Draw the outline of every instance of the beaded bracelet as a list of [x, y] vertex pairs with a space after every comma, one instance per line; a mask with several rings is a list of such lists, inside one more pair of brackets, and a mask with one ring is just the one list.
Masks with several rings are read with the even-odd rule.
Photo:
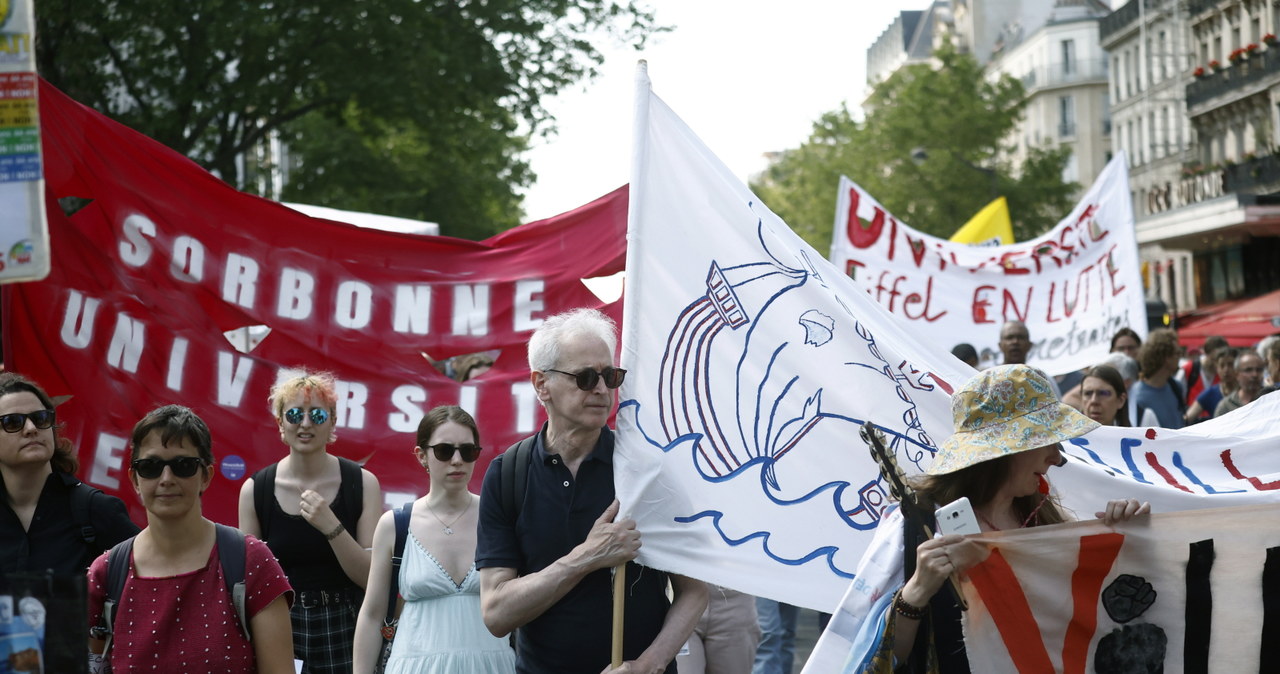
[[902, 596], [901, 590], [895, 593], [893, 604], [893, 609], [898, 615], [911, 620], [918, 620], [922, 619], [929, 606], [927, 605], [920, 607], [914, 606], [905, 601]]
[[336, 528], [327, 534], [325, 537], [327, 541], [331, 541], [341, 534], [345, 529], [344, 525], [340, 522]]

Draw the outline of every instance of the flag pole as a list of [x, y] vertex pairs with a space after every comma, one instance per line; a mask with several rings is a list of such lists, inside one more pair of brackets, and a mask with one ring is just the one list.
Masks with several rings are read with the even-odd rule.
[[[635, 268], [630, 264], [638, 248], [634, 236], [634, 226], [637, 221], [637, 210], [636, 187], [646, 159], [644, 150], [650, 100], [650, 82], [647, 71], [647, 61], [642, 59], [637, 62], [635, 80], [635, 93], [633, 127], [633, 147], [628, 214], [628, 240], [627, 269]], [[626, 563], [613, 567], [613, 600], [611, 666], [617, 668], [623, 664], [623, 636], [626, 582]], [[632, 302], [626, 302], [624, 293], [624, 329], [634, 319], [628, 315], [637, 310]], [[624, 349], [621, 355], [625, 359], [628, 355]]]

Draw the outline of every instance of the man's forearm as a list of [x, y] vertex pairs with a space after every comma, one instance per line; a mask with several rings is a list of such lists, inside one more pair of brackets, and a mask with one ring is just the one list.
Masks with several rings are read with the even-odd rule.
[[502, 637], [540, 616], [579, 583], [592, 570], [578, 562], [571, 553], [538, 572], [518, 577], [512, 569], [481, 569], [483, 619], [490, 632], [497, 636]]
[[671, 575], [674, 600], [666, 615], [662, 628], [654, 640], [637, 661], [641, 666], [638, 671], [661, 673], [676, 656], [688, 639], [707, 606], [709, 593], [705, 583], [687, 577]]

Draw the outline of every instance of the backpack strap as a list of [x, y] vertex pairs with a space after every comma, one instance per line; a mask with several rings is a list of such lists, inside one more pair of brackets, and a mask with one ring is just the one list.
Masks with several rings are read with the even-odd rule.
[[271, 502], [274, 498], [274, 487], [276, 475], [277, 465], [273, 463], [254, 474], [254, 505], [259, 524], [260, 535], [261, 540], [265, 541], [269, 539], [269, 527], [272, 511]]
[[502, 502], [504, 511], [511, 522], [515, 522], [523, 504], [529, 468], [537, 435], [535, 434], [524, 439], [513, 445], [504, 452], [501, 477]]
[[134, 537], [131, 537], [112, 547], [108, 555], [106, 565], [106, 593], [99, 625], [90, 630], [94, 638], [106, 640], [102, 655], [104, 659], [109, 656], [113, 641], [116, 612], [129, 572]]
[[383, 632], [385, 636], [395, 623], [396, 617], [397, 600], [399, 595], [398, 578], [407, 541], [408, 531], [414, 502], [410, 501], [393, 511], [395, 531], [395, 540], [391, 562], [391, 574], [390, 578], [386, 613]]
[[363, 476], [360, 464], [346, 458], [338, 457], [340, 469], [340, 483], [339, 496], [343, 501], [350, 523], [344, 522], [344, 526], [350, 531], [353, 538], [356, 534], [356, 528], [362, 513], [363, 505]]
[[245, 574], [247, 549], [244, 534], [237, 529], [220, 523], [215, 523], [219, 560], [232, 604], [246, 639], [251, 642], [252, 638], [247, 608]]
[[101, 490], [81, 482], [77, 482], [71, 489], [70, 501], [73, 520], [80, 528], [81, 537], [91, 549], [101, 553], [102, 548], [96, 544], [97, 535], [92, 523], [93, 502], [97, 495], [102, 494]]

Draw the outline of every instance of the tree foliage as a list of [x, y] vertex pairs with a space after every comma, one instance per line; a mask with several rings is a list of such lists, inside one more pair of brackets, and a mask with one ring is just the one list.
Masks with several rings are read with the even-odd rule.
[[1021, 166], [1011, 166], [1001, 145], [1014, 129], [1027, 104], [1022, 83], [1007, 76], [990, 80], [975, 59], [944, 46], [936, 54], [937, 64], [906, 65], [877, 87], [868, 100], [865, 121], [858, 122], [846, 107], [822, 115], [807, 142], [783, 153], [752, 186], [760, 197], [817, 250], [829, 250], [839, 176], [846, 174], [911, 227], [946, 239], [997, 194], [1007, 197], [1018, 240], [1028, 239], [1052, 227], [1069, 210], [1077, 185], [1063, 182], [1061, 176], [1070, 152], [1065, 148], [1033, 148]]
[[323, 205], [440, 221], [446, 233], [487, 234], [514, 223], [519, 216], [519, 190], [534, 178], [521, 156], [530, 135], [552, 128], [543, 101], [564, 87], [593, 75], [602, 57], [594, 44], [605, 38], [640, 44], [656, 27], [652, 13], [627, 0], [258, 0], [239, 2], [231, 0], [44, 0], [39, 6], [37, 56], [40, 73], [67, 94], [193, 158], [234, 185], [242, 186], [238, 159], [277, 131], [289, 143], [298, 178], [285, 195]]

